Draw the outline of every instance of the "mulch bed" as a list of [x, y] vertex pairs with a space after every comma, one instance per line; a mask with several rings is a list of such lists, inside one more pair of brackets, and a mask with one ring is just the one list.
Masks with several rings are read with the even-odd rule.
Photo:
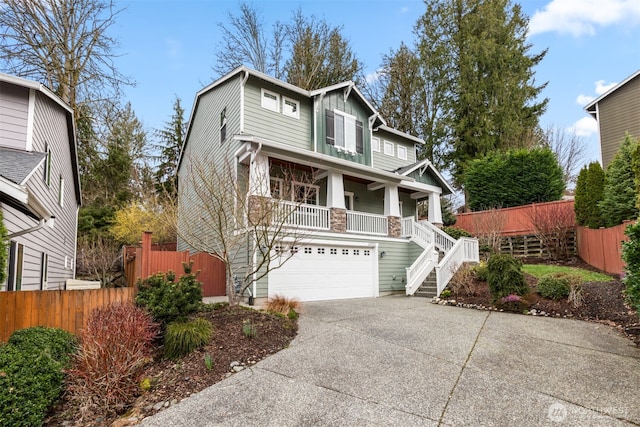
[[[160, 352], [149, 365], [143, 377], [150, 378], [152, 389], [137, 396], [132, 396], [131, 407], [126, 415], [118, 417], [113, 415], [95, 414], [89, 419], [81, 419], [77, 408], [71, 407], [69, 402], [63, 397], [43, 425], [50, 426], [108, 426], [115, 422], [115, 426], [130, 425], [222, 380], [235, 372], [243, 369], [288, 346], [297, 333], [297, 321], [246, 308], [225, 306], [214, 311], [207, 311], [197, 314], [210, 320], [214, 327], [214, 336], [208, 345], [176, 361], [163, 359]], [[256, 336], [248, 339], [243, 330], [243, 324], [248, 321], [255, 326]], [[210, 355], [214, 362], [209, 370], [205, 363], [205, 355]]]
[[[617, 328], [640, 347], [640, 320], [638, 313], [625, 304], [623, 291], [625, 287], [619, 277], [613, 276], [614, 280], [609, 282], [588, 282], [583, 284], [584, 304], [576, 308], [566, 299], [555, 301], [541, 297], [536, 291], [536, 286], [538, 281], [535, 277], [525, 274], [526, 280], [532, 292], [522, 297], [531, 305], [528, 310], [540, 315], [554, 317], [565, 317], [601, 323]], [[455, 301], [456, 305], [471, 306], [477, 307], [482, 306], [492, 309], [499, 309], [492, 301], [487, 283], [473, 279], [471, 295], [461, 294], [448, 298]], [[594, 271], [598, 270], [586, 264], [578, 258], [571, 259], [567, 261], [556, 261], [536, 258], [522, 260], [527, 264], [549, 264], [576, 267]]]

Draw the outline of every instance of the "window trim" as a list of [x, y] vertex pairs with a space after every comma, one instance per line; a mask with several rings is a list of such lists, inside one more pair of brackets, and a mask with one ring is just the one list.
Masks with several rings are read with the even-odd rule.
[[40, 286], [40, 290], [46, 290], [48, 286], [48, 273], [49, 257], [48, 253], [44, 252], [42, 252], [41, 257], [41, 263]]
[[[355, 210], [354, 207], [354, 192], [348, 191], [344, 191], [345, 203], [348, 198], [348, 205], [350, 206], [345, 206], [346, 209], [351, 211]], [[347, 205], [347, 203], [344, 204]]]
[[295, 181], [292, 182], [290, 200], [295, 203], [308, 204], [308, 203], [301, 202], [297, 201], [295, 196], [296, 194], [296, 188], [301, 186], [313, 188], [315, 191], [314, 196], [315, 194], [315, 206], [319, 206], [319, 194], [320, 186], [318, 185], [306, 183]]
[[51, 174], [52, 158], [52, 154], [50, 145], [47, 143], [45, 143], [45, 152], [46, 154], [45, 161], [44, 180], [47, 186], [50, 187], [51, 181]]
[[220, 142], [221, 144], [225, 142], [227, 138], [226, 137], [226, 132], [227, 118], [226, 113], [227, 109], [228, 108], [224, 107], [221, 112], [220, 115]]
[[[282, 98], [282, 111], [283, 115], [297, 119], [301, 118], [300, 117], [300, 102], [294, 99], [290, 98], [287, 97], [283, 95]], [[295, 106], [295, 111], [293, 112], [288, 111], [286, 107], [287, 106], [287, 102], [293, 103]]]
[[[386, 140], [384, 140], [384, 154], [390, 156], [395, 156], [395, 147], [393, 142]], [[390, 154], [387, 150], [387, 149], [389, 146], [391, 150]]]
[[[397, 145], [397, 150], [396, 150], [398, 159], [407, 160], [407, 153], [408, 151], [406, 147], [399, 145]], [[401, 154], [401, 149], [404, 153], [404, 155], [402, 157]]]
[[22, 286], [24, 270], [24, 244], [12, 240], [9, 245], [8, 272], [6, 282], [6, 291], [18, 291], [22, 290]]
[[60, 207], [64, 207], [64, 179], [61, 174], [59, 178], [59, 188], [58, 203]]
[[[375, 152], [380, 152], [381, 150], [380, 138], [378, 137], [373, 137], [372, 135], [371, 139], [371, 143], [372, 151]], [[377, 143], [374, 142], [378, 141], [377, 142]]]
[[[261, 88], [261, 106], [266, 109], [276, 112], [280, 112], [280, 94], [271, 91], [263, 88]], [[267, 94], [275, 97], [275, 100], [271, 100], [270, 103], [265, 103], [265, 94]], [[272, 101], [274, 105], [270, 105]], [[269, 99], [271, 98], [266, 98]]]

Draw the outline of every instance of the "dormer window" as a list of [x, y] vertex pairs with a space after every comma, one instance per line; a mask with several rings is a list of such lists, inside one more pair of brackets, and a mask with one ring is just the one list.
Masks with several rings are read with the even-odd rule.
[[329, 110], [325, 110], [326, 120], [326, 143], [340, 149], [355, 153], [363, 154], [363, 123], [353, 116], [338, 110]]
[[289, 98], [283, 96], [283, 106], [282, 112], [284, 115], [298, 119], [300, 115], [299, 111], [300, 107], [299, 102]]
[[399, 145], [397, 147], [397, 156], [398, 158], [403, 160], [407, 160], [407, 151], [406, 147]]
[[261, 89], [261, 107], [277, 112], [279, 112], [279, 106], [280, 98], [279, 94], [263, 89]]

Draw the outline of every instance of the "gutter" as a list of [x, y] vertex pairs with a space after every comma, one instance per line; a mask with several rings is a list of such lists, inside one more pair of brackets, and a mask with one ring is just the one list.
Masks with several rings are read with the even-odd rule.
[[39, 224], [33, 227], [10, 234], [7, 235], [7, 239], [11, 239], [40, 230], [42, 228], [46, 225], [53, 229], [54, 228], [55, 216], [51, 216], [48, 220], [42, 219], [39, 222]]

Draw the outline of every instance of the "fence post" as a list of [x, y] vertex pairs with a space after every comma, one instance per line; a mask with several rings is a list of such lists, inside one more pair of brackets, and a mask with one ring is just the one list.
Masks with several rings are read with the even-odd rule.
[[149, 277], [150, 273], [151, 249], [151, 242], [152, 232], [144, 231], [142, 238], [142, 252], [141, 256], [142, 272], [141, 276], [143, 279]]

